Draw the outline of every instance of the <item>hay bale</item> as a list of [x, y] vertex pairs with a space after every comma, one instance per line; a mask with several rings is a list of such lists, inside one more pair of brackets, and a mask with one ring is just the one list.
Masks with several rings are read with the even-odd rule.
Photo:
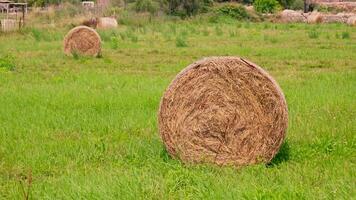
[[106, 29], [117, 28], [118, 26], [117, 20], [115, 18], [107, 17], [101, 17], [103, 18], [98, 18], [97, 21], [97, 28], [100, 29]]
[[99, 35], [94, 29], [84, 26], [78, 26], [69, 31], [67, 35], [65, 36], [64, 41], [64, 53], [67, 55], [72, 55], [73, 53], [77, 53], [81, 55], [92, 56], [97, 56], [100, 54], [101, 50], [101, 40]]
[[347, 21], [347, 24], [351, 26], [356, 26], [356, 16], [351, 16], [353, 17], [349, 17]]
[[337, 13], [339, 14], [334, 15], [336, 14], [323, 14], [322, 17], [322, 22], [325, 23], [346, 23], [346, 22], [350, 15], [346, 13]]
[[211, 57], [199, 61], [190, 65], [176, 76], [165, 92], [161, 100], [158, 116], [160, 135], [170, 155], [188, 163], [214, 163], [220, 165], [232, 165], [239, 166], [270, 161], [278, 151], [285, 137], [288, 120], [288, 114], [286, 102], [283, 93], [273, 78], [257, 65], [238, 57]]
[[87, 26], [95, 29], [97, 26], [98, 22], [97, 18], [91, 17], [93, 18], [83, 20], [81, 23], [81, 25]]
[[307, 22], [313, 24], [317, 23], [321, 23], [322, 21], [322, 15], [320, 13], [316, 12], [312, 12], [307, 18]]
[[280, 15], [282, 22], [291, 23], [302, 22], [306, 22], [307, 18], [308, 17], [304, 16], [302, 12], [300, 12], [292, 10], [283, 10]]

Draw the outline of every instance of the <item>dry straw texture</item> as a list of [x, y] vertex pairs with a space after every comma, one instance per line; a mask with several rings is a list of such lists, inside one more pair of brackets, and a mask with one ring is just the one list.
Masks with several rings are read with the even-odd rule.
[[117, 28], [118, 26], [117, 20], [115, 18], [107, 17], [101, 17], [103, 18], [98, 18], [97, 28], [100, 29], [110, 29]]
[[308, 17], [304, 16], [302, 12], [291, 10], [283, 10], [280, 15], [281, 17], [282, 22], [287, 22], [291, 23], [298, 22], [306, 22], [307, 18]]
[[99, 35], [94, 29], [84, 26], [78, 26], [69, 31], [64, 40], [64, 51], [66, 55], [71, 55], [74, 53], [87, 56], [97, 56], [100, 54], [101, 50], [101, 40]]
[[285, 137], [288, 120], [288, 114], [286, 102], [283, 94], [277, 83], [262, 69], [249, 61], [236, 57], [211, 57], [199, 61], [190, 65], [175, 78], [165, 92], [162, 98], [158, 115], [160, 135], [170, 155], [188, 163], [214, 163], [220, 165], [232, 165], [239, 166], [270, 161], [278, 151]]
[[348, 17], [347, 24], [352, 26], [356, 26], [356, 16], [353, 16], [349, 18]]
[[320, 13], [316, 12], [312, 12], [307, 18], [307, 22], [312, 24], [321, 23], [322, 21], [322, 15]]

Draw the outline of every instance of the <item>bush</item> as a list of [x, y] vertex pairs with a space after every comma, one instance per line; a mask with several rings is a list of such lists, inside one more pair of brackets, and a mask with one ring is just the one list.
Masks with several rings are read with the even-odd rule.
[[254, 8], [257, 12], [264, 13], [273, 13], [279, 9], [280, 9], [280, 4], [275, 0], [255, 0], [253, 4]]
[[290, 9], [295, 10], [303, 10], [304, 8], [304, 0], [294, 0], [290, 6]]
[[295, 1], [296, 0], [278, 0], [279, 4], [284, 8], [286, 8], [290, 9], [293, 4]]
[[155, 13], [157, 12], [159, 8], [158, 3], [151, 0], [137, 0], [134, 5], [134, 7], [135, 11], [140, 12], [146, 12]]
[[64, 1], [60, 0], [27, 0], [29, 1], [24, 1], [27, 2], [29, 6], [38, 7], [42, 7], [50, 5], [58, 5], [62, 3], [79, 4], [82, 2], [79, 0], [68, 0]]
[[182, 17], [190, 16], [198, 14], [200, 12], [204, 12], [208, 11], [208, 8], [213, 5], [213, 0], [169, 0], [168, 3], [168, 14], [172, 15], [176, 15]]
[[245, 19], [249, 19], [250, 17], [246, 10], [244, 6], [233, 4], [227, 4], [217, 9], [217, 14], [219, 15], [228, 16], [235, 19], [241, 20]]
[[343, 39], [349, 39], [350, 38], [350, 34], [347, 32], [342, 32], [341, 37]]

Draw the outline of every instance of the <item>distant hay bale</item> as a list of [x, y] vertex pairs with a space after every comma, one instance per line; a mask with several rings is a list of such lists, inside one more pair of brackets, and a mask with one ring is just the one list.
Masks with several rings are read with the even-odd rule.
[[282, 22], [290, 23], [305, 22], [306, 22], [307, 19], [306, 16], [304, 16], [302, 12], [300, 12], [292, 10], [283, 10], [281, 13], [281, 18]]
[[93, 18], [95, 17], [92, 18], [83, 20], [81, 23], [81, 25], [87, 26], [95, 29], [97, 26], [98, 22], [97, 18]]
[[103, 18], [98, 18], [97, 21], [97, 28], [100, 29], [106, 29], [117, 28], [118, 26], [117, 20], [115, 18], [107, 17], [101, 17]]
[[257, 65], [238, 57], [211, 57], [199, 61], [190, 65], [176, 76], [165, 92], [161, 100], [158, 116], [160, 135], [170, 155], [187, 163], [214, 163], [220, 165], [232, 165], [239, 166], [270, 161], [278, 151], [285, 137], [288, 120], [288, 113], [285, 98], [280, 88], [273, 78]]
[[351, 26], [356, 26], [356, 16], [351, 16], [353, 17], [349, 17], [347, 21], [347, 24]]
[[84, 26], [78, 26], [69, 31], [64, 40], [64, 53], [67, 55], [72, 55], [73, 53], [77, 53], [81, 55], [92, 56], [97, 56], [100, 54], [101, 50], [101, 40], [99, 35], [94, 29]]
[[322, 21], [322, 15], [320, 13], [316, 12], [312, 12], [307, 18], [307, 22], [312, 24], [321, 23]]
[[347, 19], [349, 18], [350, 14], [344, 13], [337, 13], [339, 14], [334, 15], [336, 14], [323, 14], [322, 17], [322, 22], [325, 23], [346, 23]]

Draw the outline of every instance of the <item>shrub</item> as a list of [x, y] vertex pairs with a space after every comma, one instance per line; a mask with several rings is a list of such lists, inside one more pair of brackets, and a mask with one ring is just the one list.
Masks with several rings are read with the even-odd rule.
[[341, 37], [343, 39], [349, 39], [350, 38], [350, 34], [347, 32], [342, 32]]
[[168, 3], [168, 13], [172, 15], [176, 15], [182, 17], [191, 16], [196, 14], [200, 12], [206, 12], [211, 5], [213, 4], [213, 0], [169, 0]]
[[294, 0], [289, 7], [290, 9], [295, 10], [303, 10], [304, 8], [304, 0]]
[[280, 9], [280, 4], [275, 0], [255, 0], [253, 4], [254, 8], [257, 12], [264, 13], [273, 13], [279, 9]]
[[287, 9], [291, 8], [291, 7], [295, 1], [296, 0], [278, 0], [279, 4], [284, 8], [289, 8]]
[[249, 19], [250, 17], [246, 10], [243, 6], [234, 4], [227, 4], [217, 9], [217, 14], [219, 15], [228, 16], [232, 18], [240, 20], [245, 19]]
[[135, 11], [140, 12], [148, 12], [152, 13], [152, 14], [157, 12], [159, 7], [157, 3], [158, 2], [155, 2], [151, 0], [137, 0], [134, 5], [134, 7]]

